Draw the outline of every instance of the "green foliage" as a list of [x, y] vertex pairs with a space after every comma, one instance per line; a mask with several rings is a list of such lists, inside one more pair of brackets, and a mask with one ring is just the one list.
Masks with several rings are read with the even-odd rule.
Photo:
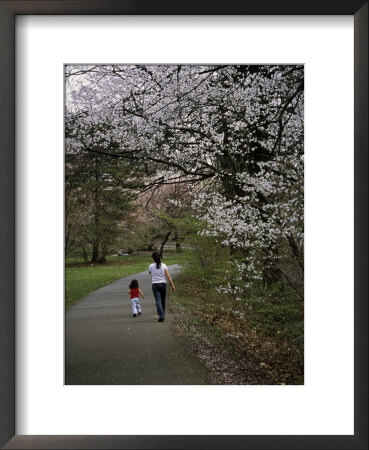
[[[303, 336], [304, 307], [303, 302], [296, 291], [285, 281], [272, 283], [256, 280], [244, 288], [243, 292], [223, 293], [218, 287], [224, 285], [231, 291], [236, 283], [234, 278], [239, 275], [231, 261], [242, 259], [240, 255], [234, 252], [230, 248], [219, 244], [215, 238], [196, 234], [188, 236], [187, 241], [192, 249], [188, 254], [189, 264], [185, 266], [182, 276], [195, 279], [197, 284], [220, 304], [230, 299], [234, 302], [234, 309], [240, 310], [247, 316], [252, 328], [263, 335], [294, 342], [302, 342]], [[189, 219], [187, 223], [188, 228], [192, 227], [193, 231], [201, 229], [201, 223]], [[240, 280], [236, 281], [240, 286]]]
[[188, 255], [190, 263], [186, 268], [186, 273], [191, 276], [196, 275], [206, 288], [215, 288], [223, 278], [225, 273], [231, 269], [229, 264], [230, 256], [230, 251], [228, 247], [223, 247], [218, 244], [214, 238], [205, 238], [201, 236], [195, 235], [188, 238], [191, 248]]
[[303, 336], [304, 330], [303, 326], [304, 316], [303, 301], [297, 296], [295, 291], [281, 283], [275, 283], [272, 285], [259, 286], [254, 289], [254, 295], [244, 300], [243, 303], [248, 311], [252, 326], [258, 331], [266, 335], [269, 335], [281, 339], [300, 340]]
[[[132, 174], [133, 168], [125, 161], [98, 153], [91, 152], [82, 141], [76, 140], [73, 144], [67, 139], [65, 162], [66, 232], [66, 254], [79, 247], [95, 262], [100, 258], [104, 259], [109, 250], [114, 244], [121, 232], [121, 225], [135, 209], [133, 202], [137, 196], [133, 189]], [[91, 124], [89, 131], [92, 146], [98, 151], [104, 151], [104, 144], [102, 136], [109, 128], [109, 124], [100, 124], [95, 126]], [[73, 118], [66, 123], [66, 137], [74, 136], [76, 123]]]

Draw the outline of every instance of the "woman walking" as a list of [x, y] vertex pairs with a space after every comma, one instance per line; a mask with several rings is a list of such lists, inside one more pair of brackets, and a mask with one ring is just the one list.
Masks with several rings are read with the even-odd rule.
[[154, 252], [152, 255], [154, 263], [150, 264], [149, 268], [149, 272], [152, 276], [152, 288], [155, 299], [157, 311], [159, 317], [158, 322], [163, 322], [165, 318], [166, 293], [167, 287], [167, 278], [171, 285], [173, 291], [175, 291], [175, 287], [172, 280], [167, 267], [164, 263], [161, 263], [160, 256], [159, 252]]

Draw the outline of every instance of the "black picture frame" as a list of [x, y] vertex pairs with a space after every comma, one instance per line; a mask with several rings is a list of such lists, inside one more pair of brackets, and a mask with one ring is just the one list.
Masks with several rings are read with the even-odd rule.
[[[2, 252], [0, 264], [0, 446], [9, 449], [191, 449], [368, 449], [368, 2], [364, 0], [191, 0], [182, 1], [160, 0], [51, 0], [33, 1], [11, 0], [0, 2], [0, 245]], [[354, 435], [332, 436], [295, 435], [287, 436], [247, 435], [217, 436], [135, 436], [131, 435], [117, 436], [27, 436], [15, 435], [15, 297], [16, 290], [15, 269], [15, 225], [15, 64], [15, 16], [22, 14], [121, 14], [128, 15], [137, 14], [156, 15], [160, 14], [219, 15], [354, 15], [355, 62], [354, 121], [355, 218], [354, 265], [354, 306], [355, 310], [354, 361]]]

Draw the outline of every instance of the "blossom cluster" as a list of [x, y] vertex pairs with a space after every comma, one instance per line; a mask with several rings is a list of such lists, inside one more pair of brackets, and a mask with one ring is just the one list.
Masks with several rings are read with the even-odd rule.
[[[96, 151], [121, 157], [145, 166], [151, 177], [160, 173], [159, 182], [167, 184], [185, 181], [195, 184], [202, 183], [201, 195], [197, 189], [192, 205], [195, 214], [204, 225], [201, 235], [215, 237], [221, 245], [231, 248], [234, 257], [232, 261], [235, 276], [233, 282], [219, 287], [220, 291], [237, 295], [251, 284], [262, 279], [268, 268], [277, 267], [281, 269], [293, 263], [302, 267], [303, 249], [303, 168], [304, 164], [303, 81], [303, 67], [295, 65], [246, 66], [140, 65], [104, 65], [100, 66], [66, 66], [67, 94], [66, 106], [67, 146], [71, 152]], [[286, 254], [291, 261], [285, 262]]]

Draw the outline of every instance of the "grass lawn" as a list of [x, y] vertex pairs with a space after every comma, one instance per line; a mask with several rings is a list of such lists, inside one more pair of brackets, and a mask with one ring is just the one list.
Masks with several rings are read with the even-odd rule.
[[[150, 255], [134, 255], [123, 257], [107, 257], [107, 264], [85, 264], [82, 259], [74, 258], [67, 258], [65, 272], [65, 304], [67, 310], [70, 307], [77, 301], [93, 291], [123, 277], [139, 272], [147, 270], [149, 264], [153, 262]], [[163, 262], [168, 265], [179, 263], [183, 262], [184, 256], [169, 253], [164, 255]]]

